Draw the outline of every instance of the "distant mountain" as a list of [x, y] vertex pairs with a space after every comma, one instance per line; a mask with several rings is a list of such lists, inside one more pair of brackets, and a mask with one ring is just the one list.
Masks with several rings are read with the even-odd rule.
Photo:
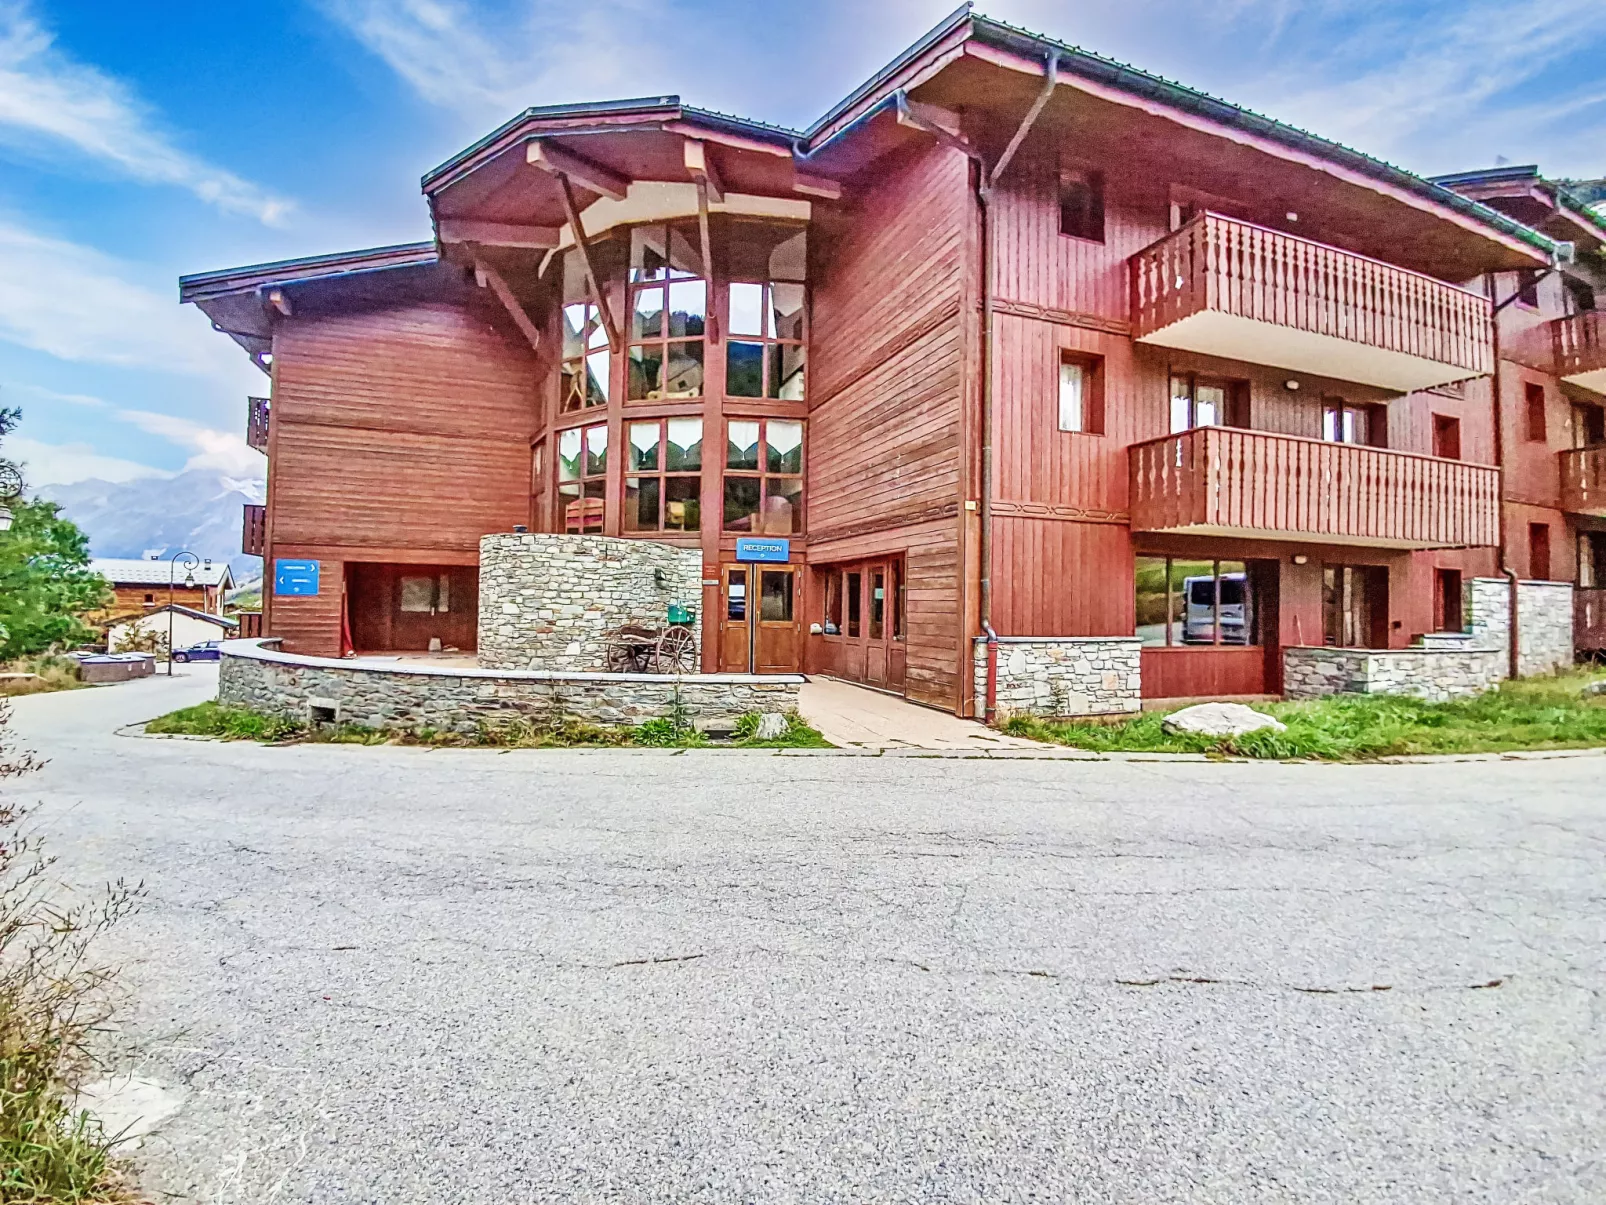
[[243, 505], [264, 502], [265, 484], [259, 480], [230, 478], [214, 471], [196, 469], [168, 478], [146, 478], [118, 484], [95, 480], [39, 488], [38, 496], [60, 504], [64, 514], [89, 535], [93, 556], [139, 558], [159, 548], [166, 556], [185, 548], [206, 559], [227, 560], [237, 582], [261, 575], [261, 558], [240, 553]]

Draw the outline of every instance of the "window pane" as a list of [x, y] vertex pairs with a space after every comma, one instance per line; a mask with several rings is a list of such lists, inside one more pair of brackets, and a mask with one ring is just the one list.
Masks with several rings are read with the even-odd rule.
[[804, 287], [798, 284], [772, 284], [770, 288], [771, 299], [768, 334], [773, 338], [803, 340]]
[[659, 468], [659, 440], [660, 423], [653, 421], [629, 423], [627, 427], [629, 445], [626, 466], [626, 471], [653, 471]]
[[702, 419], [694, 418], [668, 419], [665, 468], [671, 471], [695, 471], [701, 468]]
[[848, 615], [846, 629], [846, 635], [851, 638], [857, 638], [860, 634], [861, 610], [861, 573], [851, 572], [845, 575], [846, 585], [846, 599]]
[[693, 476], [672, 476], [665, 478], [664, 528], [668, 530], [689, 531], [700, 531], [700, 478]]
[[701, 280], [675, 281], [669, 287], [669, 333], [670, 338], [700, 336], [704, 333], [706, 310], [706, 284]]
[[591, 307], [582, 303], [565, 305], [563, 309], [563, 356], [577, 359], [585, 349], [585, 339], [588, 326], [587, 315]]
[[657, 531], [660, 526], [660, 479], [656, 477], [627, 477], [625, 481], [625, 494], [623, 520], [624, 531]]
[[630, 333], [631, 340], [647, 340], [661, 338], [663, 333], [664, 292], [663, 287], [650, 287], [635, 290]]
[[1326, 406], [1323, 412], [1323, 426], [1322, 439], [1331, 442], [1339, 442], [1341, 429], [1340, 424], [1341, 410], [1334, 406]]
[[588, 404], [584, 368], [581, 360], [563, 362], [560, 386], [560, 412], [568, 413], [585, 408]]
[[883, 639], [885, 603], [885, 572], [878, 571], [871, 574], [870, 581], [870, 603], [869, 638], [875, 640]]
[[1254, 627], [1253, 598], [1245, 563], [1234, 561], [1220, 561], [1217, 566], [1220, 615], [1220, 644], [1247, 645], [1256, 643]]
[[766, 435], [767, 459], [767, 471], [773, 473], [800, 474], [802, 470], [802, 425], [800, 421], [770, 419], [767, 424]]
[[582, 530], [586, 532], [599, 532], [603, 529], [605, 483], [598, 480], [584, 482], [584, 505], [583, 509], [584, 521]]
[[577, 533], [581, 531], [584, 508], [583, 488], [580, 483], [561, 484], [558, 489], [559, 504], [563, 523], [563, 530], [568, 533]]
[[1215, 596], [1215, 563], [1211, 561], [1191, 561], [1173, 560], [1171, 572], [1171, 589], [1181, 594], [1176, 609], [1176, 619], [1180, 621], [1180, 643], [1195, 644], [1212, 644], [1216, 643]]
[[773, 570], [762, 570], [760, 574], [760, 621], [789, 622], [793, 619], [793, 573]]
[[1171, 391], [1171, 420], [1170, 429], [1172, 433], [1179, 433], [1192, 428], [1192, 403], [1190, 383], [1189, 379], [1184, 377], [1173, 377]]
[[759, 397], [763, 395], [763, 344], [739, 342], [731, 339], [727, 344], [727, 369], [726, 392], [727, 396], [748, 397]]
[[729, 335], [760, 336], [764, 335], [764, 285], [749, 283], [732, 283], [729, 287]]
[[667, 273], [666, 232], [663, 226], [643, 226], [632, 229], [630, 271], [629, 278], [632, 282], [664, 279]]
[[745, 603], [747, 570], [743, 569], [734, 569], [729, 572], [727, 596], [727, 616], [729, 620], [741, 621], [745, 619]]
[[759, 509], [760, 480], [756, 477], [726, 476], [724, 483], [724, 530], [745, 532], [754, 530], [754, 519]]
[[801, 478], [777, 478], [766, 479], [762, 529], [765, 534], [786, 535], [801, 531], [801, 504], [803, 487]]
[[1166, 559], [1162, 557], [1140, 557], [1135, 559], [1135, 633], [1145, 646], [1165, 646], [1168, 642], [1167, 633], [1173, 609], [1166, 578]]
[[562, 431], [558, 438], [558, 476], [560, 480], [576, 480], [581, 474], [582, 431], [578, 427]]
[[671, 398], [699, 397], [702, 393], [704, 344], [700, 340], [668, 344], [663, 397]]
[[586, 357], [587, 383], [586, 406], [606, 405], [608, 394], [610, 353], [604, 346], [603, 350], [590, 352]]
[[757, 471], [759, 467], [758, 451], [759, 437], [759, 423], [755, 421], [740, 420], [727, 422], [727, 438], [728, 442], [726, 468]]
[[1085, 430], [1084, 419], [1084, 395], [1085, 373], [1083, 365], [1072, 362], [1062, 362], [1060, 366], [1058, 427], [1061, 432], [1081, 432]]
[[586, 460], [585, 475], [589, 477], [605, 474], [606, 468], [608, 434], [607, 427], [602, 424], [585, 428], [586, 444]]
[[840, 573], [832, 572], [825, 579], [826, 592], [823, 630], [824, 634], [837, 635], [841, 633], [842, 615], [842, 581]]
[[906, 592], [903, 561], [899, 560], [892, 564], [892, 612], [893, 616], [892, 633], [895, 640], [902, 639], [904, 635], [904, 623]]
[[657, 400], [661, 395], [660, 383], [663, 361], [664, 344], [648, 344], [630, 347], [627, 362], [628, 384], [627, 400]]
[[802, 344], [779, 344], [771, 347], [772, 395], [778, 398], [789, 400], [804, 400], [806, 349]]
[[700, 234], [696, 225], [680, 225], [671, 227], [669, 237], [669, 267], [671, 277], [702, 277], [706, 275], [702, 261]]
[[1194, 413], [1195, 425], [1200, 427], [1219, 425], [1225, 413], [1226, 392], [1222, 386], [1199, 385], [1196, 389]]
[[400, 579], [400, 610], [405, 613], [429, 613], [433, 607], [435, 582], [434, 577], [420, 576], [405, 576]]
[[450, 609], [450, 574], [443, 573], [438, 576], [437, 583], [436, 608], [439, 613], [448, 613]]

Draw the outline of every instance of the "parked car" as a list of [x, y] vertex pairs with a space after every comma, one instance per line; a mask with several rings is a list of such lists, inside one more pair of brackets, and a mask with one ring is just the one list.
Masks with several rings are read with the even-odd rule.
[[193, 645], [187, 648], [176, 650], [173, 654], [173, 661], [179, 663], [186, 663], [192, 661], [211, 660], [215, 661], [220, 659], [220, 653], [219, 648], [221, 641], [213, 640]]

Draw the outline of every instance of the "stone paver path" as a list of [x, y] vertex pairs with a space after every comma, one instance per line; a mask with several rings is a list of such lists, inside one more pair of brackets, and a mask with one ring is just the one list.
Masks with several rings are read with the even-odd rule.
[[798, 707], [804, 719], [835, 745], [846, 748], [959, 750], [1044, 749], [1040, 743], [1004, 735], [980, 723], [909, 702], [901, 698], [834, 679], [813, 676], [801, 688]]

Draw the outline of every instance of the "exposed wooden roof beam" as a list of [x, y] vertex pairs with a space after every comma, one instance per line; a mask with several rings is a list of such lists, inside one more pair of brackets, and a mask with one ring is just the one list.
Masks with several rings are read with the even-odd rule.
[[590, 291], [601, 316], [611, 351], [615, 354], [622, 353], [623, 343], [619, 329], [595, 271], [585, 231], [574, 197], [569, 177], [560, 171], [557, 176], [566, 217], [576, 250], [580, 256]]
[[561, 231], [559, 227], [546, 227], [458, 218], [440, 218], [439, 223], [440, 240], [444, 243], [470, 243], [508, 248], [545, 250], [559, 246]]
[[683, 141], [684, 162], [687, 171], [700, 186], [700, 196], [706, 195], [707, 200], [716, 203], [723, 202], [725, 190], [720, 177], [709, 156], [706, 144], [702, 141], [689, 138]]
[[284, 317], [292, 317], [292, 306], [288, 296], [281, 288], [267, 288], [262, 294], [263, 304]]
[[563, 177], [591, 191], [618, 201], [626, 200], [630, 181], [624, 175], [573, 152], [548, 142], [534, 140], [527, 144], [527, 162], [549, 173]]
[[841, 199], [842, 189], [840, 182], [821, 176], [800, 170], [794, 170], [794, 191], [798, 193], [834, 201]]
[[540, 354], [542, 346], [542, 335], [501, 275], [480, 257], [476, 248], [471, 247], [477, 283], [484, 287], [488, 286], [504, 307], [513, 321], [529, 342], [533, 350]]

